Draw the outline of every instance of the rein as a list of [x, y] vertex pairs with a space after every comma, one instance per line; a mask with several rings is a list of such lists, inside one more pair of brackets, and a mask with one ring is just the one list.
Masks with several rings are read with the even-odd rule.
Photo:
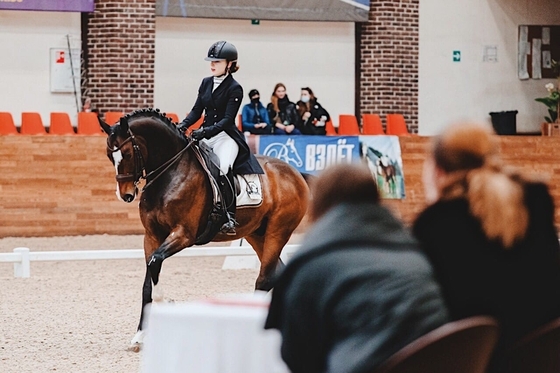
[[[134, 135], [129, 127], [128, 131], [129, 137], [122, 142], [115, 150], [108, 147], [109, 151], [114, 152], [119, 151], [127, 142], [132, 142], [135, 161], [135, 170], [133, 174], [120, 174], [116, 175], [116, 181], [119, 182], [133, 181], [135, 186], [139, 183], [141, 179], [145, 179], [147, 182], [142, 189], [143, 192], [175, 162], [180, 158], [182, 154], [192, 146], [196, 142], [191, 140], [183, 149], [167, 161], [147, 174], [146, 171], [144, 160], [141, 152]], [[152, 175], [155, 175], [154, 179], [148, 180]]]

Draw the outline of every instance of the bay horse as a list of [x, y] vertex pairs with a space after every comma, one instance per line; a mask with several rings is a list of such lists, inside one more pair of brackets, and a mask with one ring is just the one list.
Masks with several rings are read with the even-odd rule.
[[[209, 214], [213, 205], [213, 193], [209, 179], [193, 150], [196, 144], [181, 133], [173, 122], [157, 109], [142, 109], [123, 116], [117, 124], [110, 126], [99, 118], [100, 125], [107, 134], [107, 155], [116, 169], [117, 197], [125, 202], [130, 203], [137, 197], [140, 178], [146, 180], [139, 203], [139, 215], [144, 228], [144, 248], [146, 267], [142, 293], [142, 309], [137, 332], [131, 342], [130, 350], [139, 351], [143, 338], [142, 324], [145, 306], [150, 303], [163, 300], [163, 292], [158, 284], [163, 260], [195, 244], [207, 225]], [[261, 263], [254, 289], [268, 291], [272, 286], [272, 277], [281, 262], [279, 257], [283, 248], [305, 215], [309, 199], [309, 188], [303, 176], [293, 167], [278, 159], [262, 156], [256, 156], [265, 173], [261, 178], [263, 200], [259, 206], [247, 208], [239, 207], [236, 216], [238, 224], [235, 236], [218, 233], [212, 241], [219, 242], [245, 238], [254, 249]]]

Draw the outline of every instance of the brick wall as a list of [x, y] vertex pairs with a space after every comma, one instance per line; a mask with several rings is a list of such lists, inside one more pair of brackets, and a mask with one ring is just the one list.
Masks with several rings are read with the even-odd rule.
[[[138, 212], [138, 199], [129, 205], [116, 199], [115, 193], [116, 185], [114, 168], [105, 154], [105, 136], [32, 136], [20, 135], [16, 136], [0, 136], [0, 196], [0, 237], [13, 236], [47, 236], [101, 234], [143, 234]], [[560, 200], [560, 162], [556, 150], [560, 145], [560, 137], [501, 136], [499, 140], [501, 153], [505, 163], [530, 174], [548, 177], [551, 192], [558, 204]], [[405, 223], [410, 223], [425, 205], [421, 179], [422, 165], [425, 158], [425, 150], [430, 137], [400, 137], [404, 170], [406, 198], [402, 200], [384, 200], [384, 204], [390, 207]], [[556, 219], [560, 222], [560, 209], [556, 209]], [[301, 232], [305, 230], [304, 226], [297, 230]]]
[[95, 0], [95, 12], [90, 14], [87, 18], [87, 27], [84, 35], [87, 39], [86, 60], [87, 69], [85, 82], [86, 86], [82, 88], [85, 93], [91, 97], [92, 107], [97, 108], [101, 114], [107, 111], [118, 111], [127, 112], [140, 108], [153, 106], [154, 98], [155, 28], [155, 0]]
[[419, 42], [419, 0], [371, 0], [369, 21], [359, 26], [361, 35], [360, 46], [358, 54], [360, 74], [359, 79], [360, 88], [358, 93], [361, 97], [359, 104], [360, 113], [374, 113], [384, 115], [390, 113], [399, 113], [403, 114], [409, 127], [413, 132], [417, 132], [418, 124], [418, 64]]

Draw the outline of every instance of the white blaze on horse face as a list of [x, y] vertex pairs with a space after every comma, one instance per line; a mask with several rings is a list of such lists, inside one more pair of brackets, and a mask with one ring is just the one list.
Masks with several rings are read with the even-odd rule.
[[[113, 150], [112, 155], [116, 172], [117, 176], [118, 174], [118, 167], [123, 158], [121, 150], [117, 150], [117, 147], [114, 147], [114, 152]], [[116, 194], [118, 199], [122, 201], [122, 199], [120, 195], [118, 182], [117, 181], [116, 190]]]

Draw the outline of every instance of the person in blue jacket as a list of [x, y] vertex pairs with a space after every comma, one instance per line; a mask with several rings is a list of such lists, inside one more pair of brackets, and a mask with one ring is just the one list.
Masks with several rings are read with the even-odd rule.
[[250, 102], [243, 107], [242, 114], [242, 128], [243, 132], [248, 132], [252, 134], [262, 135], [263, 134], [272, 134], [272, 127], [270, 123], [268, 113], [266, 109], [260, 101], [260, 95], [258, 89], [252, 89], [249, 93]]

